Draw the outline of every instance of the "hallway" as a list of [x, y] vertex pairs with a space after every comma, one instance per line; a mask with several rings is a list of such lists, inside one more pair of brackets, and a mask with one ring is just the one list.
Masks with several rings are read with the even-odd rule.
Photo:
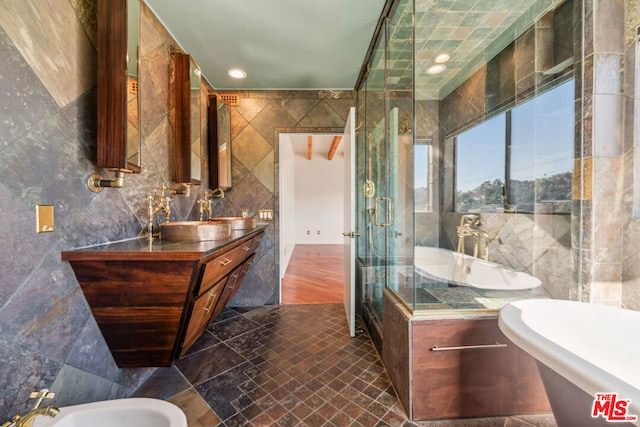
[[282, 282], [282, 304], [342, 303], [344, 292], [344, 271], [343, 245], [318, 244], [296, 244]]
[[178, 361], [174, 367], [158, 369], [134, 395], [166, 399], [180, 406], [186, 413], [190, 427], [239, 426], [362, 426], [366, 427], [381, 426], [419, 426], [554, 427], [555, 423], [551, 415], [423, 422], [413, 423], [407, 420], [396, 398], [388, 376], [367, 333], [349, 338], [343, 304], [305, 304], [241, 308], [226, 308], [184, 358]]

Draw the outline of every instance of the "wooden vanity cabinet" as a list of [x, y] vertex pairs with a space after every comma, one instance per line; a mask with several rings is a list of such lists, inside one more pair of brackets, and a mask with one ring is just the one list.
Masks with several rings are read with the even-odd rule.
[[138, 250], [132, 249], [130, 242], [105, 245], [103, 249], [80, 250], [63, 252], [62, 259], [70, 262], [95, 319], [114, 358], [119, 367], [136, 367], [169, 366], [195, 343], [212, 319], [219, 314], [237, 291], [249, 267], [264, 233], [264, 229], [258, 229], [229, 242], [221, 244], [210, 243], [212, 250], [206, 250], [207, 244], [202, 242], [180, 243], [175, 251], [167, 249], [174, 247], [167, 243], [157, 243], [157, 250], [141, 244]]

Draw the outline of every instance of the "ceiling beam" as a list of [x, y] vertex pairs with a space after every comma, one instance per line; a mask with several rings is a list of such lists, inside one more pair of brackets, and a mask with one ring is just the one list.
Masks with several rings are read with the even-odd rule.
[[332, 160], [339, 145], [341, 141], [342, 137], [343, 136], [334, 136], [333, 139], [331, 146], [328, 153], [328, 160]]
[[311, 160], [312, 158], [312, 135], [309, 135], [308, 138], [308, 160]]

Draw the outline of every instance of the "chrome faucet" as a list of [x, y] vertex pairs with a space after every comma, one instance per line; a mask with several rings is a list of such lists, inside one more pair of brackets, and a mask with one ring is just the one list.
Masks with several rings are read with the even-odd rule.
[[59, 413], [59, 409], [53, 406], [39, 407], [43, 399], [51, 399], [56, 395], [47, 389], [44, 389], [37, 392], [33, 392], [30, 394], [30, 398], [37, 398], [36, 402], [33, 408], [24, 415], [16, 415], [6, 422], [0, 425], [0, 427], [32, 427], [35, 417], [42, 416], [54, 417]]

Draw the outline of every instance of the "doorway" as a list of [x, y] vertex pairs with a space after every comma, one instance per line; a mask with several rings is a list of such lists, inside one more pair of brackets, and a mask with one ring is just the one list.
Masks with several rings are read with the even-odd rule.
[[280, 163], [279, 174], [280, 208], [280, 281], [280, 304], [343, 303], [344, 288], [343, 271], [343, 229], [344, 159], [340, 141], [341, 135], [334, 133], [279, 133]]

